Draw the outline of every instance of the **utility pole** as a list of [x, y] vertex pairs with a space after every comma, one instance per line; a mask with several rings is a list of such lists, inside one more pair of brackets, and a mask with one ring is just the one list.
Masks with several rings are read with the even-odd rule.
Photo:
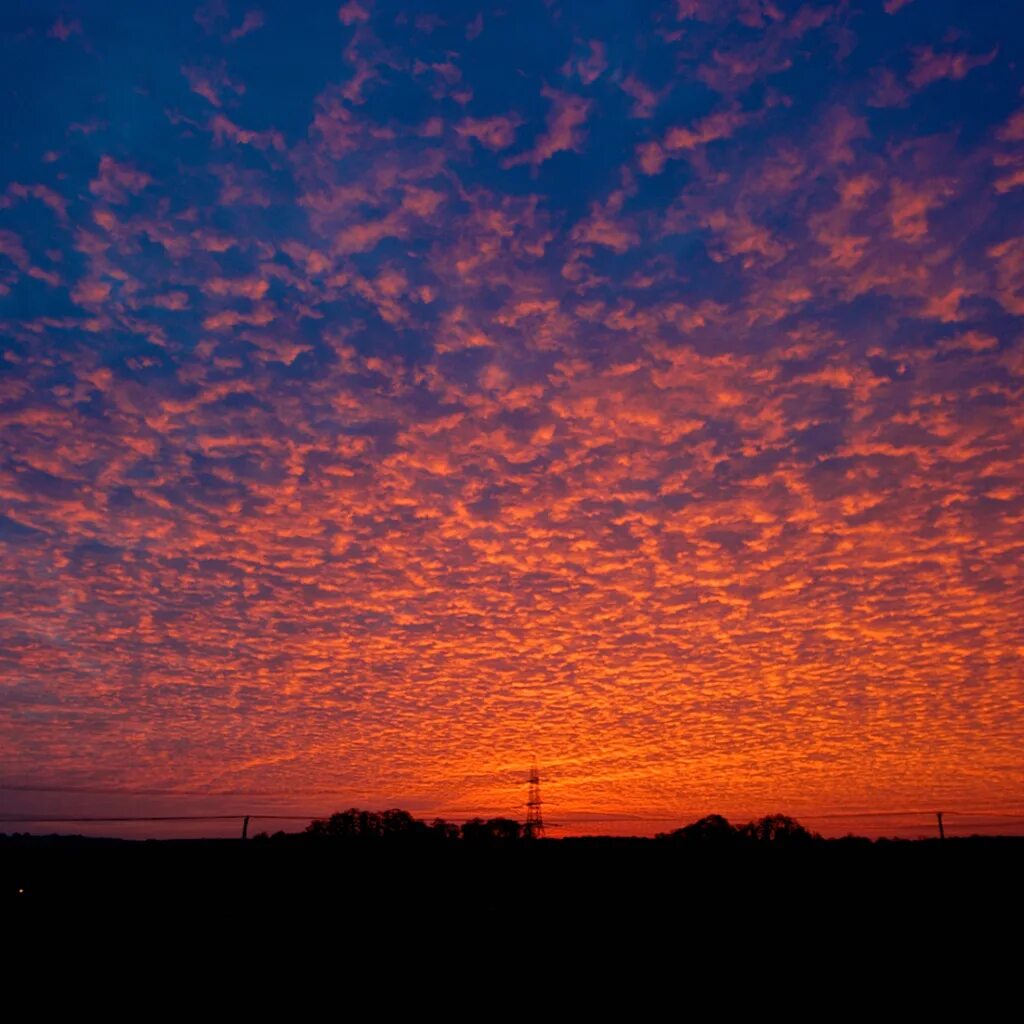
[[542, 804], [540, 793], [540, 778], [536, 762], [533, 762], [530, 769], [527, 808], [527, 815], [524, 832], [527, 839], [533, 839], [542, 838], [544, 833], [544, 827], [541, 808]]
[[243, 821], [241, 839], [246, 841], [250, 817], [251, 816], [245, 815]]
[[939, 836], [940, 840], [944, 840], [945, 836], [944, 832], [943, 819], [943, 812], [936, 812], [937, 821], [938, 825]]

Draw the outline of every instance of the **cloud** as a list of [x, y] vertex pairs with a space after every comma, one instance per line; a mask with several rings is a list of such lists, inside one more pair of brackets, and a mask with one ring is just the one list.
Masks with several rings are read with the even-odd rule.
[[263, 298], [269, 287], [268, 281], [254, 277], [243, 277], [241, 278], [213, 278], [206, 282], [206, 288], [210, 294], [220, 296], [228, 296], [243, 297], [256, 300]]
[[875, 107], [896, 107], [905, 106], [912, 91], [902, 84], [895, 73], [890, 68], [877, 69], [874, 74], [871, 95], [868, 101], [869, 105]]
[[16, 267], [27, 272], [30, 262], [29, 255], [21, 239], [15, 232], [7, 230], [0, 230], [0, 255], [7, 257]]
[[518, 118], [500, 115], [488, 118], [465, 118], [456, 125], [456, 130], [460, 135], [475, 139], [487, 148], [497, 151], [509, 147], [514, 143], [516, 130], [520, 122]]
[[1024, 110], [1019, 110], [1014, 113], [998, 131], [998, 137], [1002, 140], [1011, 142], [1014, 141], [1024, 141]]
[[591, 40], [587, 42], [585, 55], [571, 58], [563, 70], [565, 75], [575, 74], [584, 85], [591, 85], [609, 68], [605, 44], [599, 40]]
[[957, 192], [953, 182], [938, 180], [912, 184], [895, 180], [890, 185], [891, 193], [889, 213], [893, 236], [908, 242], [919, 242], [928, 236], [928, 212], [938, 208]]
[[226, 141], [253, 147], [260, 150], [275, 150], [281, 152], [285, 150], [285, 142], [281, 133], [273, 129], [258, 131], [241, 128], [224, 115], [218, 114], [212, 117], [209, 122], [209, 129], [212, 133], [216, 144], [221, 146]]
[[117, 205], [126, 203], [131, 195], [137, 195], [149, 186], [153, 179], [146, 173], [127, 163], [120, 163], [112, 157], [104, 155], [100, 159], [97, 177], [89, 182], [89, 189], [93, 194], [109, 203]]
[[[560, 823], [586, 812], [790, 809], [812, 815], [871, 796], [877, 809], [1017, 799], [1021, 430], [1024, 253], [1017, 230], [1022, 138], [1011, 5], [934, 20], [878, 3], [851, 20], [836, 6], [737, 2], [671, 5], [645, 32], [620, 31], [587, 6], [568, 20], [554, 7], [424, 18], [346, 3], [322, 24], [298, 6], [284, 23], [244, 6], [210, 3], [179, 24], [138, 8], [131, 53], [110, 25], [92, 21], [74, 75], [59, 76], [10, 151], [0, 199], [0, 586], [1, 772], [17, 784], [169, 790], [146, 808], [216, 807], [227, 791], [313, 814], [336, 801], [517, 814], [524, 748], [536, 751]], [[60, 49], [38, 34], [11, 42], [16, 60]], [[76, 791], [66, 799], [84, 812], [113, 797]]]
[[33, 184], [27, 185], [17, 182], [13, 182], [7, 186], [6, 197], [0, 198], [0, 208], [10, 204], [12, 200], [19, 200], [36, 199], [47, 207], [63, 222], [67, 220], [68, 203], [60, 194], [50, 187], [40, 184]]
[[936, 81], [944, 79], [961, 80], [973, 69], [990, 64], [996, 57], [999, 48], [993, 48], [988, 54], [976, 54], [949, 52], [936, 52], [929, 45], [915, 49], [913, 65], [907, 77], [911, 84], [918, 88], [922, 88]]
[[594, 244], [603, 246], [618, 252], [624, 252], [639, 241], [639, 235], [634, 225], [620, 216], [626, 196], [624, 191], [620, 190], [612, 194], [604, 204], [592, 204], [589, 216], [575, 225], [571, 233], [573, 241], [583, 244]]
[[351, 0], [341, 5], [338, 10], [338, 18], [341, 23], [347, 26], [350, 26], [367, 22], [370, 16], [368, 6], [356, 0]]
[[545, 87], [541, 91], [543, 96], [549, 100], [551, 105], [546, 121], [546, 130], [539, 135], [531, 149], [517, 156], [505, 159], [503, 166], [512, 167], [528, 163], [537, 167], [559, 152], [568, 151], [578, 151], [582, 146], [585, 136], [584, 126], [591, 108], [591, 101], [579, 96]]
[[57, 39], [62, 42], [67, 42], [73, 35], [81, 35], [83, 31], [81, 23], [79, 19], [75, 18], [65, 20], [62, 14], [57, 19], [50, 28], [47, 33], [49, 37]]
[[655, 175], [662, 171], [667, 160], [697, 149], [717, 140], [730, 138], [750, 117], [735, 109], [713, 113], [697, 121], [693, 127], [674, 126], [668, 129], [660, 142], [647, 142], [638, 147], [637, 154], [641, 170], [648, 175]]
[[226, 71], [224, 62], [220, 62], [217, 66], [205, 68], [190, 66], [182, 67], [181, 71], [186, 78], [192, 91], [199, 95], [218, 108], [223, 105], [223, 95], [225, 90], [230, 90], [239, 96], [244, 94], [245, 88], [243, 83], [232, 80]]
[[620, 84], [620, 88], [630, 96], [634, 101], [631, 113], [632, 117], [645, 119], [653, 117], [657, 106], [662, 96], [650, 88], [633, 75], [627, 75]]
[[257, 9], [253, 9], [245, 12], [242, 22], [235, 28], [229, 31], [225, 38], [227, 42], [232, 42], [249, 35], [263, 27], [265, 24], [265, 19], [263, 13]]

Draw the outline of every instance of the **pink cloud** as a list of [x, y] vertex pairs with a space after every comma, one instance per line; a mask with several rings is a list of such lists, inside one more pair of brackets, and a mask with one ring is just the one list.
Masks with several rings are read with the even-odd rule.
[[830, 164], [842, 165], [852, 163], [856, 156], [853, 145], [857, 140], [870, 137], [870, 131], [867, 120], [842, 106], [838, 106], [824, 113], [819, 129], [818, 148], [822, 157]]
[[889, 219], [893, 236], [907, 242], [919, 242], [928, 235], [928, 213], [942, 206], [956, 191], [952, 182], [938, 180], [914, 183], [894, 179], [890, 187]]
[[961, 80], [972, 70], [990, 64], [996, 57], [997, 49], [993, 49], [990, 53], [974, 55], [966, 53], [936, 52], [929, 46], [915, 48], [914, 64], [907, 78], [916, 87], [920, 88], [942, 79]]
[[1024, 238], [1016, 237], [991, 246], [986, 251], [994, 267], [996, 282], [995, 295], [1006, 311], [1018, 316], [1024, 315]]
[[995, 166], [1011, 168], [1005, 173], [1000, 175], [995, 182], [996, 193], [1004, 193], [1024, 185], [1024, 156], [1011, 156], [997, 155], [994, 159]]
[[654, 91], [633, 75], [627, 75], [620, 84], [620, 88], [634, 100], [630, 116], [635, 118], [646, 119], [653, 117], [662, 94]]
[[200, 228], [192, 233], [192, 239], [200, 250], [219, 253], [228, 251], [239, 244], [235, 239], [206, 228]]
[[465, 118], [456, 125], [456, 130], [460, 135], [475, 139], [487, 148], [494, 150], [503, 150], [514, 143], [516, 130], [520, 122], [515, 116], [506, 116], [499, 115], [483, 119]]
[[65, 20], [63, 16], [59, 16], [46, 34], [50, 37], [65, 42], [74, 35], [79, 35], [83, 33], [81, 22], [77, 19], [71, 19]]
[[730, 211], [720, 209], [709, 211], [702, 219], [702, 224], [713, 232], [715, 240], [710, 253], [713, 259], [738, 257], [746, 270], [758, 263], [772, 264], [780, 261], [786, 255], [787, 247], [764, 226], [756, 224], [746, 212], [740, 210]]
[[100, 159], [98, 176], [90, 182], [90, 192], [112, 204], [121, 204], [127, 202], [129, 195], [138, 194], [151, 184], [153, 179], [147, 174], [126, 163], [120, 163], [110, 156], [104, 156]]
[[[55, 213], [61, 221], [65, 221], [67, 217], [67, 202], [63, 197], [49, 187], [39, 184], [26, 185], [15, 182], [8, 186], [7, 195], [19, 199], [34, 198], [41, 202]], [[0, 206], [4, 202], [0, 200]]]
[[422, 218], [428, 218], [438, 209], [445, 199], [445, 193], [432, 189], [413, 186], [406, 186], [401, 203], [401, 209], [412, 213]]
[[61, 284], [61, 278], [56, 272], [47, 270], [37, 266], [31, 266], [27, 272], [28, 276], [42, 281], [51, 287], [59, 287]]
[[[249, 205], [264, 208], [271, 207], [271, 197], [264, 177], [256, 171], [237, 167], [231, 164], [227, 164], [213, 168], [214, 173], [220, 178], [221, 184], [218, 200], [223, 205]], [[210, 239], [222, 237], [208, 231], [204, 236]]]
[[262, 299], [268, 290], [269, 284], [266, 280], [257, 277], [225, 278], [216, 277], [209, 280], [205, 285], [205, 290], [212, 295], [223, 296], [243, 297], [255, 300]]
[[781, 45], [777, 43], [769, 46], [742, 48], [734, 51], [718, 50], [713, 51], [711, 63], [702, 64], [697, 71], [697, 76], [711, 88], [725, 95], [738, 95], [756, 81], [785, 70], [792, 66], [791, 58], [779, 55]]
[[376, 247], [383, 239], [391, 237], [401, 237], [406, 231], [404, 221], [396, 212], [384, 217], [351, 225], [340, 230], [333, 240], [333, 247], [336, 252], [346, 254], [369, 251]]
[[621, 190], [616, 190], [605, 203], [596, 203], [592, 204], [589, 216], [574, 226], [570, 234], [573, 241], [582, 244], [594, 244], [603, 246], [621, 254], [639, 242], [639, 234], [634, 225], [620, 216], [626, 194]]
[[1024, 141], [1024, 110], [1017, 110], [997, 132], [997, 137], [1003, 141]]
[[189, 308], [189, 297], [187, 293], [182, 291], [173, 291], [164, 294], [155, 296], [149, 300], [150, 304], [158, 308], [177, 311], [184, 310]]
[[887, 68], [881, 68], [873, 72], [872, 90], [867, 102], [869, 106], [878, 107], [897, 107], [906, 105], [911, 95], [911, 90], [901, 83], [895, 73]]
[[206, 317], [203, 321], [203, 327], [207, 330], [227, 330], [240, 324], [245, 325], [264, 326], [274, 321], [274, 312], [268, 305], [257, 307], [249, 312], [242, 312], [234, 310], [224, 310]]
[[939, 351], [945, 352], [968, 351], [975, 353], [981, 353], [993, 351], [999, 347], [999, 340], [992, 335], [977, 331], [967, 331], [952, 337], [943, 339], [938, 344]]
[[9, 259], [21, 270], [27, 271], [30, 264], [30, 258], [20, 237], [15, 232], [0, 228], [0, 255], [5, 256]]
[[749, 120], [750, 115], [733, 109], [711, 114], [701, 119], [692, 127], [673, 127], [668, 129], [660, 142], [652, 141], [641, 144], [637, 149], [637, 157], [642, 171], [649, 176], [660, 173], [669, 157], [695, 150], [714, 141], [731, 137], [739, 127]]
[[189, 66], [182, 67], [181, 71], [186, 78], [192, 91], [201, 96], [216, 107], [221, 107], [223, 102], [223, 90], [230, 89], [237, 95], [244, 95], [245, 87], [243, 83], [232, 80], [226, 71], [225, 63], [221, 61], [216, 67], [208, 68]]
[[605, 44], [598, 40], [592, 40], [587, 43], [589, 53], [585, 56], [570, 60], [565, 70], [565, 74], [575, 73], [585, 85], [589, 85], [598, 79], [608, 66]]
[[111, 288], [110, 283], [94, 278], [81, 279], [71, 292], [71, 298], [77, 304], [85, 306], [93, 306], [103, 302], [110, 296]]
[[712, 114], [698, 122], [694, 129], [679, 127], [670, 128], [664, 136], [663, 145], [666, 150], [673, 152], [690, 150], [715, 140], [729, 137], [747, 120], [749, 116], [735, 110]]
[[559, 152], [580, 150], [585, 136], [583, 128], [591, 108], [591, 101], [576, 95], [545, 87], [541, 94], [551, 101], [551, 108], [547, 116], [547, 129], [537, 139], [532, 149], [515, 157], [506, 159], [503, 166], [512, 167], [527, 163], [536, 167]]
[[364, 135], [365, 129], [358, 121], [339, 89], [335, 87], [327, 90], [319, 95], [315, 102], [315, 112], [309, 130], [309, 134], [320, 141], [332, 155], [336, 157], [356, 149]]
[[657, 141], [650, 141], [637, 146], [637, 159], [643, 173], [650, 176], [660, 173], [664, 168], [667, 158], [664, 148]]
[[256, 31], [264, 26], [265, 20], [263, 13], [259, 9], [254, 9], [246, 12], [240, 25], [228, 33], [225, 38], [227, 42], [232, 42], [244, 37]]
[[338, 17], [342, 24], [349, 26], [367, 22], [370, 16], [368, 6], [356, 0], [348, 0], [350, 1], [341, 5], [338, 10]]
[[237, 125], [224, 115], [218, 114], [209, 119], [209, 127], [213, 134], [216, 144], [223, 145], [225, 140], [245, 145], [250, 145], [261, 150], [272, 149], [282, 153], [285, 149], [284, 139], [280, 132], [274, 129], [262, 131], [256, 131], [244, 129]]

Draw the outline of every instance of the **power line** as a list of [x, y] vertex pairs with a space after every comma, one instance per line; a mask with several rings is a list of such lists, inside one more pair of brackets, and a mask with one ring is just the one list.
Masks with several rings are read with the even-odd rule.
[[50, 823], [55, 824], [88, 823], [166, 822], [177, 821], [232, 821], [248, 817], [253, 819], [276, 820], [292, 820], [311, 821], [310, 815], [240, 814], [200, 815], [127, 816], [52, 817], [48, 816], [0, 816], [0, 823]]
[[[127, 822], [235, 820], [246, 816], [246, 812], [223, 814], [185, 815], [156, 815], [78, 816], [0, 816], [0, 822]], [[687, 816], [633, 815], [606, 815], [572, 818], [570, 811], [566, 816], [570, 821], [560, 823], [561, 826], [595, 824], [613, 822], [676, 822]], [[842, 812], [800, 815], [801, 820], [913, 817], [934, 818], [935, 811], [882, 811], [876, 812]], [[1024, 820], [1024, 813], [995, 812], [986, 810], [966, 811], [944, 811], [944, 816], [995, 818], [1010, 820]], [[310, 820], [331, 815], [254, 813], [250, 811], [247, 815], [254, 819], [293, 820]], [[446, 820], [470, 820], [461, 814]]]
[[[302, 799], [345, 794], [348, 799], [352, 790], [326, 788], [301, 791], [291, 790], [247, 790], [229, 789], [219, 790], [145, 789], [96, 786], [50, 785], [7, 783], [0, 781], [0, 791], [107, 795], [118, 796], [203, 797], [229, 797], [258, 799], [268, 797], [284, 797], [292, 799]], [[934, 808], [919, 808], [876, 811], [841, 811], [799, 815], [809, 820], [839, 818], [893, 817], [925, 815], [934, 817]], [[655, 814], [631, 813], [590, 815], [586, 812], [576, 812], [584, 816], [578, 821], [678, 821], [688, 814]], [[946, 815], [972, 816], [983, 815], [995, 817], [1024, 818], [1024, 811], [1005, 812], [989, 809], [943, 810]], [[308, 816], [274, 815], [252, 815], [252, 817], [299, 818]], [[148, 817], [140, 820], [174, 820], [170, 815], [162, 818]], [[198, 820], [203, 817], [215, 818], [220, 816], [185, 816]], [[475, 816], [466, 811], [456, 813]], [[239, 814], [226, 816], [230, 818], [243, 816]], [[118, 820], [134, 820], [126, 817]]]
[[[829, 812], [818, 814], [802, 815], [809, 820], [828, 818], [895, 817], [914, 816], [929, 816], [934, 817], [936, 811], [919, 809], [907, 811]], [[973, 816], [984, 816], [1014, 818], [1024, 818], [1024, 813], [1018, 812], [1003, 812], [987, 810], [948, 810], [943, 812], [944, 815]]]
[[59, 785], [13, 784], [0, 782], [0, 790], [15, 792], [48, 792], [77, 794], [77, 793], [120, 796], [243, 797], [279, 797], [298, 798], [349, 794], [351, 790], [340, 788], [336, 789], [328, 788], [304, 791], [286, 790], [249, 790], [231, 789], [215, 790], [211, 789], [193, 790], [158, 788], [137, 788], [79, 785]]
[[[0, 823], [41, 823], [60, 824], [83, 823], [131, 823], [209, 821], [236, 821], [247, 817], [253, 820], [310, 821], [319, 818], [327, 818], [331, 815], [244, 813], [240, 812], [235, 814], [118, 816], [0, 815]], [[650, 821], [679, 821], [677, 817], [669, 818], [611, 816], [570, 820], [562, 822], [547, 822], [545, 827], [564, 828], [611, 822], [631, 821], [640, 824]], [[984, 812], [955, 812], [961, 817], [996, 818], [1001, 820], [992, 822], [964, 822], [972, 827], [996, 827], [1006, 820], [1024, 820], [1024, 814], [999, 814]], [[889, 812], [879, 812], [875, 814], [853, 815], [828, 815], [804, 816], [804, 820], [815, 820], [819, 818], [868, 817], [890, 816]], [[914, 812], [903, 816], [934, 817], [934, 812]], [[930, 827], [927, 822], [909, 823], [907, 827]], [[472, 820], [463, 818], [448, 818], [454, 822]]]

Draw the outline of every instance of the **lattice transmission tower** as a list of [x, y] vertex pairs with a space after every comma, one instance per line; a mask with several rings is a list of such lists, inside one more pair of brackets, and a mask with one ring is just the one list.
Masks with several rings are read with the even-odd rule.
[[544, 828], [542, 812], [542, 802], [540, 794], [540, 780], [539, 771], [535, 762], [533, 762], [530, 769], [527, 808], [527, 814], [525, 826], [525, 838], [530, 839], [542, 838], [544, 834]]

